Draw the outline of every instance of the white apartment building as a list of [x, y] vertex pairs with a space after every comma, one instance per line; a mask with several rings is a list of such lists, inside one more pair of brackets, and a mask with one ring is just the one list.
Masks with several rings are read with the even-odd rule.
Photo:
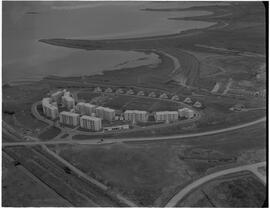
[[60, 116], [60, 123], [67, 125], [74, 126], [80, 125], [79, 124], [79, 114], [65, 111], [64, 111], [62, 112], [61, 112], [59, 116]]
[[77, 104], [76, 107], [76, 111], [81, 114], [85, 115], [89, 115], [89, 116], [93, 114], [91, 113], [95, 113], [96, 105], [95, 105], [88, 103], [81, 102]]
[[183, 109], [178, 109], [179, 116], [182, 118], [191, 118], [195, 116], [195, 112], [192, 110], [188, 108], [181, 108]]
[[97, 117], [98, 117], [105, 120], [111, 121], [115, 119], [115, 110], [110, 108], [100, 106], [96, 108], [95, 112]]
[[80, 118], [80, 127], [83, 128], [88, 129], [94, 131], [100, 131], [102, 128], [102, 122], [100, 118], [99, 118], [85, 115]]
[[43, 98], [42, 102], [42, 106], [44, 115], [52, 119], [56, 119], [57, 118], [59, 114], [57, 106], [55, 106], [50, 103], [53, 100], [50, 98]]
[[148, 119], [148, 113], [146, 111], [134, 110], [127, 110], [124, 112], [124, 116], [125, 120], [133, 121], [137, 122], [135, 121], [139, 121], [146, 122]]
[[167, 121], [165, 122], [177, 121], [178, 119], [178, 112], [176, 111], [162, 111], [158, 112], [155, 112], [155, 120], [158, 121]]
[[180, 98], [176, 95], [175, 95], [170, 99], [173, 100], [178, 101], [179, 99]]
[[75, 101], [72, 97], [68, 96], [65, 96], [65, 94], [62, 98], [62, 102], [63, 106], [70, 110], [71, 109], [73, 109], [75, 105]]
[[64, 91], [58, 91], [54, 93], [51, 95], [52, 100], [55, 102], [60, 103], [61, 101], [61, 97], [64, 95]]

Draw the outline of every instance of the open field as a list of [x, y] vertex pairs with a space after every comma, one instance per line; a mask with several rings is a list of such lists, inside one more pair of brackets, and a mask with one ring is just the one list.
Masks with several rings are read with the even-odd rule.
[[38, 136], [40, 139], [46, 141], [44, 140], [49, 140], [54, 138], [55, 137], [61, 132], [59, 128], [53, 127], [51, 127], [49, 128], [43, 132]]
[[251, 173], [247, 172], [238, 172], [240, 173], [231, 174], [218, 178], [207, 183], [198, 188], [187, 196], [180, 202], [176, 206], [193, 207], [201, 206], [216, 207], [261, 207], [264, 203], [266, 199], [266, 189], [264, 185]]
[[7, 207], [23, 207], [21, 206], [31, 207], [40, 206], [41, 203], [44, 206], [70, 206], [70, 204], [62, 198], [56, 193], [51, 189], [37, 179], [30, 173], [19, 165], [15, 166], [15, 163], [11, 161], [4, 155], [2, 161], [3, 165], [2, 174], [2, 206]]
[[104, 182], [122, 193], [127, 197], [141, 205], [147, 206], [162, 206], [175, 193], [188, 183], [203, 175], [240, 164], [246, 164], [265, 160], [266, 156], [265, 148], [266, 138], [265, 125], [261, 124], [229, 133], [202, 137], [177, 140], [163, 141], [153, 141], [122, 143], [109, 145], [109, 144], [94, 146], [79, 145], [51, 146], [61, 156], [88, 174]]
[[124, 111], [128, 109], [131, 110], [144, 110], [150, 112], [160, 111], [173, 110], [179, 110], [177, 109], [184, 107], [180, 104], [169, 101], [152, 99], [154, 98], [144, 97], [140, 98], [126, 95], [101, 95], [97, 93], [93, 93], [89, 92], [88, 93], [82, 92], [84, 93], [78, 93], [78, 97], [79, 99], [83, 99], [89, 102], [90, 101], [98, 101], [102, 105], [106, 107], [109, 107], [118, 110]]
[[98, 204], [104, 206], [117, 206], [120, 205], [105, 192], [100, 190], [94, 185], [75, 175], [77, 174], [68, 173], [64, 165], [57, 161], [49, 155], [40, 147], [30, 148], [21, 147], [17, 148], [5, 148], [4, 151], [6, 152], [19, 162], [28, 170], [34, 175], [45, 183], [49, 187], [74, 206], [95, 206]]

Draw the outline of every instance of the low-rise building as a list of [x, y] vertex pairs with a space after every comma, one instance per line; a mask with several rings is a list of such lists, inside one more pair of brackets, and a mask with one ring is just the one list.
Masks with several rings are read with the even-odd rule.
[[186, 98], [185, 98], [184, 102], [190, 104], [194, 101], [190, 100], [192, 99], [188, 97]]
[[112, 93], [114, 91], [110, 88], [107, 88], [105, 91], [105, 93]]
[[94, 87], [94, 92], [98, 93], [103, 91], [102, 90], [100, 87], [96, 87], [95, 89]]
[[120, 130], [122, 130], [129, 129], [129, 125], [128, 124], [124, 124], [122, 125], [113, 126], [105, 127], [102, 129], [105, 131]]
[[62, 112], [61, 112], [59, 116], [60, 118], [60, 123], [63, 124], [71, 126], [78, 126], [79, 124], [79, 118], [80, 118], [79, 114], [65, 111], [64, 111]]
[[178, 109], [179, 117], [182, 118], [189, 118], [187, 119], [192, 118], [195, 116], [195, 112], [191, 109], [187, 108], [181, 108], [183, 109]]
[[162, 93], [159, 97], [159, 98], [164, 99], [168, 99], [168, 95], [166, 93]]
[[136, 94], [139, 96], [144, 96], [145, 95], [144, 91], [140, 91]]
[[176, 111], [162, 111], [158, 112], [155, 112], [155, 120], [158, 121], [167, 121], [165, 122], [177, 121], [178, 119], [178, 112]]
[[197, 101], [192, 105], [197, 108], [201, 108], [202, 107], [202, 103], [198, 101]]
[[131, 89], [129, 89], [126, 93], [126, 94], [131, 95], [135, 94], [133, 93], [135, 92]]
[[95, 113], [96, 105], [91, 104], [89, 103], [79, 102], [76, 106], [76, 111], [81, 114], [85, 115], [89, 115], [89, 116], [93, 114], [91, 113]]
[[148, 113], [146, 111], [134, 110], [127, 110], [124, 112], [124, 116], [125, 120], [127, 120], [135, 122], [139, 121], [142, 122], [146, 122], [148, 119]]
[[95, 112], [96, 116], [105, 120], [111, 121], [114, 120], [115, 116], [115, 110], [110, 108], [100, 106], [96, 108]]
[[80, 118], [80, 127], [86, 129], [88, 129], [94, 131], [100, 131], [102, 128], [102, 122], [100, 118], [99, 118], [85, 115], [81, 117]]
[[156, 96], [155, 92], [151, 92], [151, 94], [150, 92], [148, 96], [151, 97], [155, 98]]
[[124, 90], [120, 88], [116, 90], [115, 93], [118, 94], [123, 94], [124, 92]]
[[177, 95], [173, 95], [175, 96], [172, 96], [171, 100], [175, 101], [179, 101], [179, 97]]

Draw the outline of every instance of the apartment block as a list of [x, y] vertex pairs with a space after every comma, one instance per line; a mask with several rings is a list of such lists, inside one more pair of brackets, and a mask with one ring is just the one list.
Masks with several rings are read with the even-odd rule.
[[146, 111], [134, 110], [127, 110], [124, 112], [124, 116], [125, 120], [134, 121], [139, 121], [144, 122], [148, 120], [148, 113]]
[[96, 116], [105, 120], [111, 121], [115, 119], [115, 110], [110, 108], [100, 106], [96, 108], [95, 113], [96, 111]]
[[61, 112], [59, 116], [60, 116], [60, 123], [67, 125], [74, 126], [80, 125], [79, 124], [79, 114], [65, 111], [64, 111], [62, 112]]
[[159, 111], [161, 112], [156, 112], [155, 115], [155, 120], [158, 121], [167, 121], [165, 122], [177, 121], [178, 119], [178, 112], [176, 111]]
[[88, 103], [81, 102], [77, 104], [76, 107], [76, 111], [81, 114], [85, 115], [89, 115], [89, 116], [93, 114], [94, 112], [95, 114], [96, 105], [95, 105]]
[[102, 128], [102, 122], [100, 118], [99, 118], [85, 115], [80, 118], [80, 126], [81, 128], [88, 129], [94, 131], [100, 131]]

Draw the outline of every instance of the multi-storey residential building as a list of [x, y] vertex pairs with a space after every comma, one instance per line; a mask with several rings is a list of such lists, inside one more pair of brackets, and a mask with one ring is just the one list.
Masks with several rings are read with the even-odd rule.
[[91, 113], [95, 113], [96, 105], [95, 105], [88, 103], [81, 102], [77, 104], [76, 107], [76, 111], [81, 114], [85, 115], [89, 115], [89, 116], [93, 114]]
[[56, 119], [57, 118], [59, 114], [58, 112], [58, 108], [52, 105], [44, 105], [43, 107], [43, 111], [46, 116], [52, 119]]
[[61, 102], [61, 99], [64, 94], [64, 91], [58, 91], [56, 92], [51, 95], [52, 101], [59, 103]]
[[98, 108], [97, 106], [95, 113], [96, 111], [96, 116], [105, 120], [111, 121], [114, 120], [115, 116], [115, 110], [110, 108], [99, 106]]
[[164, 121], [169, 122], [178, 120], [178, 112], [176, 111], [161, 111], [159, 112], [155, 112], [155, 120], [158, 121]]
[[80, 127], [83, 128], [88, 129], [94, 131], [100, 131], [102, 128], [102, 122], [100, 118], [99, 118], [85, 115], [80, 118]]
[[184, 118], [182, 117], [186, 118], [190, 118], [194, 117], [195, 113], [192, 109], [186, 108], [181, 108], [183, 109], [178, 109], [179, 117]]
[[42, 102], [42, 106], [44, 115], [52, 119], [56, 119], [58, 117], [59, 113], [58, 112], [58, 108], [56, 104], [56, 106], [51, 104], [52, 99], [50, 98], [43, 98]]
[[68, 96], [65, 96], [65, 94], [62, 98], [62, 102], [63, 106], [70, 110], [71, 109], [73, 109], [75, 105], [75, 101], [72, 97]]
[[146, 122], [148, 119], [148, 113], [146, 111], [134, 110], [127, 110], [124, 112], [124, 116], [125, 120], [127, 120], [135, 122], [139, 121], [144, 122]]
[[124, 90], [120, 88], [116, 90], [115, 93], [118, 94], [123, 94], [124, 92]]
[[202, 107], [202, 103], [198, 101], [197, 101], [192, 105], [197, 108], [201, 108]]
[[60, 116], [60, 123], [67, 125], [74, 126], [80, 125], [79, 124], [79, 114], [65, 111], [64, 111], [62, 112], [61, 112], [59, 116]]

